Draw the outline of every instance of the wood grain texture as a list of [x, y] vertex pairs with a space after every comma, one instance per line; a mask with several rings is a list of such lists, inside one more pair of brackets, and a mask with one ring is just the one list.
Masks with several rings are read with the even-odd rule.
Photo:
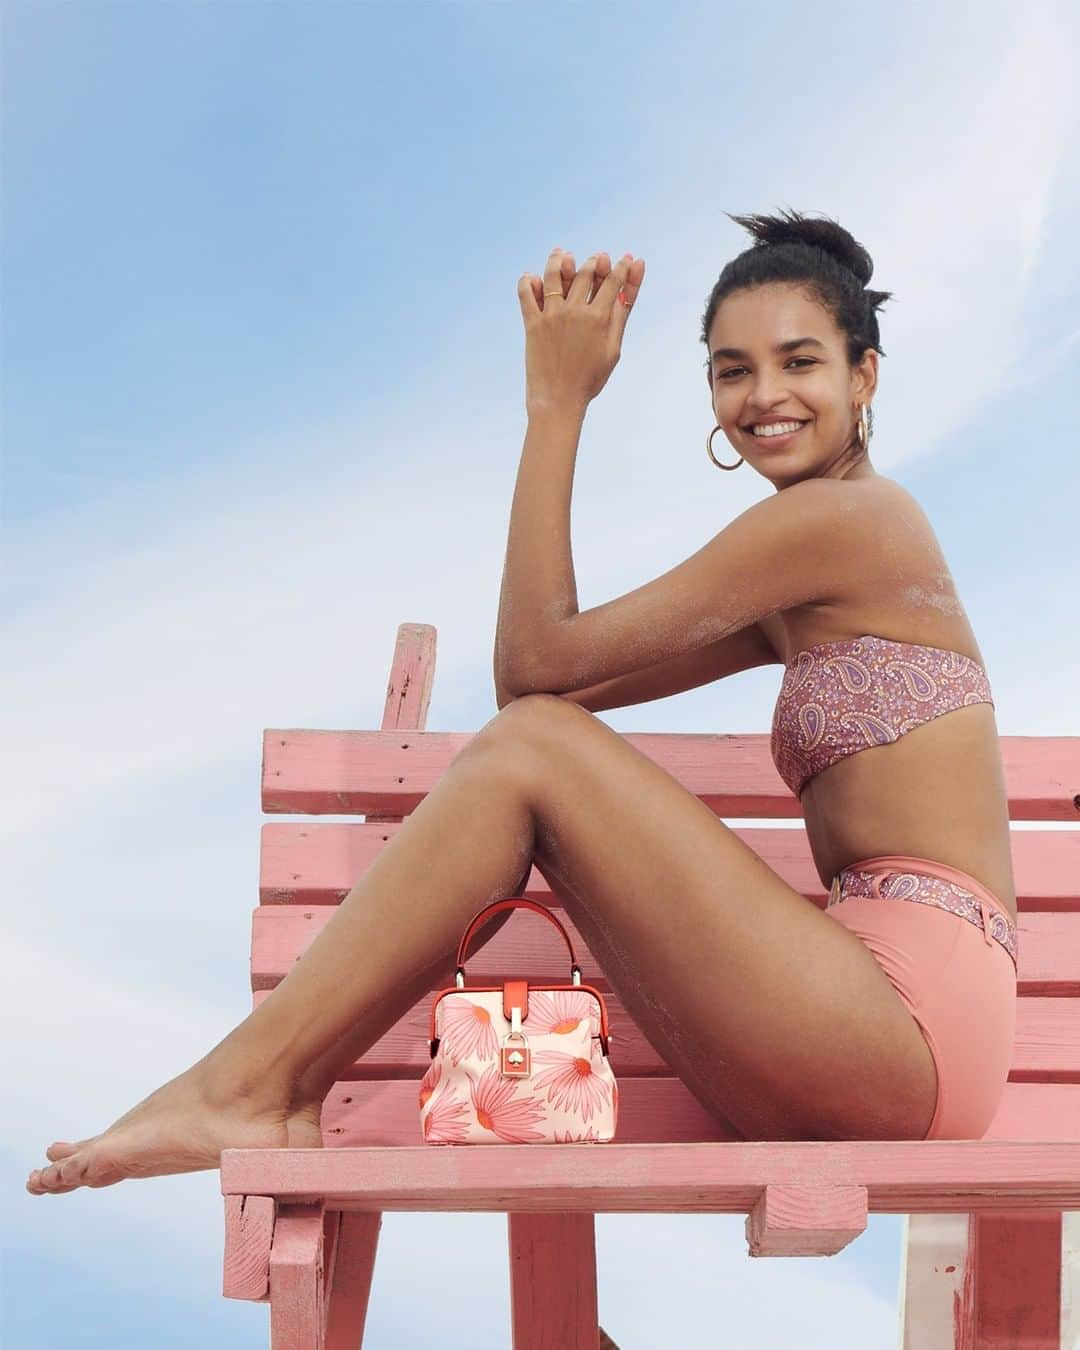
[[577, 1350], [599, 1350], [599, 1334], [594, 1219], [591, 1213], [512, 1213], [508, 1214], [508, 1241], [510, 1262], [512, 1343], [514, 1350], [557, 1350], [561, 1347], [573, 1347]]
[[259, 1194], [225, 1195], [225, 1242], [223, 1297], [265, 1302], [269, 1296], [269, 1255], [274, 1231], [275, 1203], [271, 1196]]
[[338, 1211], [333, 1216], [339, 1221], [334, 1237], [333, 1263], [327, 1265], [326, 1318], [326, 1350], [356, 1350], [361, 1343], [367, 1316], [382, 1218], [380, 1212], [359, 1212], [345, 1213]]
[[746, 1219], [746, 1234], [750, 1256], [789, 1256], [834, 1255], [863, 1233], [867, 1227], [868, 1197], [867, 1187], [861, 1185], [820, 1187], [777, 1184], [767, 1185]]
[[1060, 1342], [1061, 1215], [1035, 1211], [1008, 1211], [978, 1211], [972, 1214], [969, 1234], [970, 1260], [962, 1298], [956, 1310], [955, 1343], [981, 1348], [1016, 1346], [1023, 1350], [1057, 1350]]
[[324, 1203], [321, 1199], [304, 1203], [284, 1204], [279, 1201], [270, 1256], [270, 1350], [325, 1350], [324, 1255]]

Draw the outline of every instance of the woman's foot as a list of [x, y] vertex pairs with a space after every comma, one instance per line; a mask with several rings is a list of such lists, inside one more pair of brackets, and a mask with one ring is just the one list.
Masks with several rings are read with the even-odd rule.
[[121, 1180], [214, 1169], [220, 1166], [220, 1153], [226, 1148], [323, 1147], [319, 1117], [321, 1102], [255, 1101], [240, 1092], [230, 1095], [214, 1089], [199, 1064], [162, 1086], [102, 1133], [75, 1143], [55, 1142], [45, 1152], [53, 1165], [32, 1171], [25, 1188], [32, 1194], [65, 1193], [83, 1186], [101, 1188]]

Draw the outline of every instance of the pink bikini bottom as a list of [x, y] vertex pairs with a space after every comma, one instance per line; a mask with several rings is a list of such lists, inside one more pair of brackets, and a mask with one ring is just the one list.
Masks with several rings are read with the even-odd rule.
[[884, 855], [860, 860], [836, 875], [825, 912], [851, 930], [865, 943], [917, 1023], [934, 1058], [938, 1080], [936, 1107], [925, 1139], [978, 1139], [984, 1136], [999, 1108], [1013, 1056], [1017, 991], [1017, 935], [1015, 923], [992, 893], [968, 873], [932, 860], [903, 855]]

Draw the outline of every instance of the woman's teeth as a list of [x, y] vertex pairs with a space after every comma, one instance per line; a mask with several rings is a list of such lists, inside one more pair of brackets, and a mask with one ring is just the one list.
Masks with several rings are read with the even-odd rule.
[[756, 436], [766, 437], [775, 435], [788, 434], [797, 430], [805, 423], [801, 422], [786, 422], [760, 427], [752, 427], [752, 433]]

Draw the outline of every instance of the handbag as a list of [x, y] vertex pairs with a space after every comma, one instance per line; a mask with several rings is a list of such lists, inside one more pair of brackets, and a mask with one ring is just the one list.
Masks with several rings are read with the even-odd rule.
[[[430, 1010], [430, 1062], [418, 1089], [422, 1140], [430, 1144], [472, 1144], [610, 1142], [614, 1137], [618, 1112], [618, 1086], [607, 1055], [611, 1034], [603, 995], [591, 985], [583, 984], [570, 939], [559, 919], [546, 907], [521, 897], [498, 900], [482, 908], [469, 923], [458, 948], [454, 987], [439, 991]], [[517, 907], [543, 916], [559, 929], [570, 953], [571, 983], [534, 986], [524, 979], [507, 979], [498, 984], [465, 989], [465, 954], [476, 931], [497, 912]]]

